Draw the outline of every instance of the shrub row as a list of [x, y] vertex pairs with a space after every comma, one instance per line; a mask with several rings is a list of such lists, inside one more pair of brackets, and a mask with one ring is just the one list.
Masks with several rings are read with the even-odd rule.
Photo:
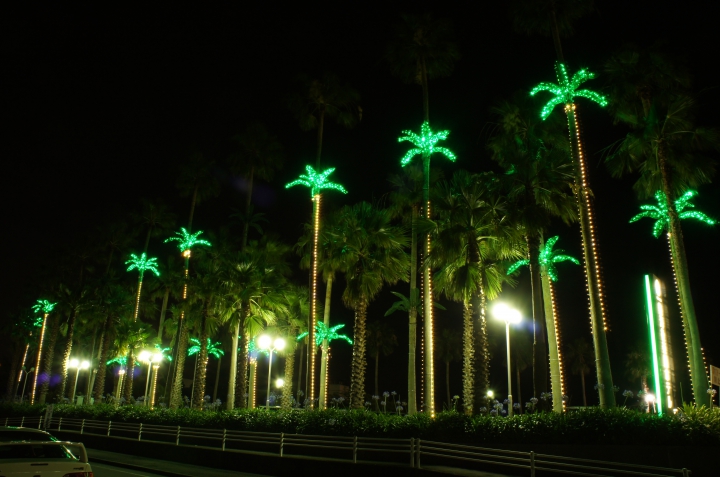
[[[434, 420], [425, 414], [402, 416], [358, 410], [331, 409], [324, 411], [267, 411], [263, 409], [205, 412], [188, 409], [149, 409], [139, 406], [116, 407], [104, 404], [93, 406], [56, 405], [52, 417], [121, 421], [163, 425], [242, 430], [247, 431], [371, 437], [416, 438], [481, 445], [532, 444], [636, 445], [691, 445], [714, 446], [720, 445], [720, 409], [695, 408], [687, 407], [684, 412], [674, 415], [657, 416], [621, 408], [605, 410], [590, 409], [562, 414], [548, 413], [523, 414], [512, 418], [486, 416], [466, 416], [456, 412], [442, 412]], [[45, 412], [44, 406], [1, 404], [0, 417], [38, 416]]]

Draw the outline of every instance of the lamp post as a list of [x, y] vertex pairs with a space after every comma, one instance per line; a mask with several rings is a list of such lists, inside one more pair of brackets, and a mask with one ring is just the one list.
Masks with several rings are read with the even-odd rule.
[[80, 370], [84, 370], [89, 368], [90, 364], [86, 359], [81, 362], [77, 359], [71, 359], [68, 363], [68, 368], [75, 368], [76, 370], [75, 382], [71, 399], [71, 403], [74, 403], [75, 399], [75, 396], [77, 388], [77, 384]]
[[152, 353], [149, 351], [145, 350], [140, 353], [138, 358], [142, 362], [148, 364], [148, 370], [146, 380], [146, 384], [143, 404], [148, 407], [148, 394], [151, 371], [153, 367], [153, 364], [158, 363], [162, 360], [162, 353]]
[[648, 406], [648, 412], [651, 414], [655, 414], [655, 401], [656, 399], [654, 395], [650, 393], [647, 393], [644, 398]]
[[504, 304], [498, 304], [493, 307], [493, 316], [497, 319], [505, 322], [506, 326], [507, 358], [508, 380], [508, 416], [513, 417], [512, 384], [511, 362], [510, 343], [510, 324], [518, 324], [521, 320], [521, 315], [518, 311]]
[[280, 351], [284, 348], [286, 343], [284, 339], [279, 337], [274, 340], [268, 335], [262, 335], [257, 339], [258, 348], [269, 350], [269, 356], [268, 379], [266, 401], [266, 409], [269, 409], [270, 397], [271, 376], [272, 356], [274, 351]]

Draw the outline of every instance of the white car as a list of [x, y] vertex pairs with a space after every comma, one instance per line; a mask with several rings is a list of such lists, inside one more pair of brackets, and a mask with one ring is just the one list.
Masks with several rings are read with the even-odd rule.
[[56, 440], [49, 434], [42, 431], [24, 428], [0, 428], [0, 477], [93, 477], [93, 473], [88, 461], [87, 452], [83, 444]]

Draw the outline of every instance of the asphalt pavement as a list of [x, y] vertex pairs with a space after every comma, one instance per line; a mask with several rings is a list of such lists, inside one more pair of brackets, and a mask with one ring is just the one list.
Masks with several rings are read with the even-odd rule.
[[[164, 460], [124, 454], [87, 448], [90, 463], [95, 471], [95, 463], [104, 464], [134, 470], [140, 472], [146, 472], [167, 477], [273, 477], [265, 475], [252, 473], [231, 471]], [[98, 477], [103, 477], [97, 471]]]

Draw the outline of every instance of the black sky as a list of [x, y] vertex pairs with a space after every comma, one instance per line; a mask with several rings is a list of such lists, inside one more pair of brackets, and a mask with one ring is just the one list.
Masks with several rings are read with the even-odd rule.
[[[81, 8], [36, 5], [4, 14], [3, 123], [3, 202], [7, 209], [2, 249], [6, 252], [2, 320], [21, 307], [29, 306], [42, 293], [35, 280], [53, 256], [85, 241], [90, 232], [111, 218], [136, 210], [140, 197], [162, 197], [180, 217], [186, 217], [188, 204], [175, 190], [176, 165], [196, 150], [221, 163], [233, 149], [229, 138], [252, 121], [263, 120], [284, 144], [287, 157], [285, 167], [272, 184], [258, 185], [254, 202], [271, 218], [268, 227], [293, 244], [311, 207], [304, 190], [285, 190], [282, 185], [298, 176], [314, 156], [315, 134], [301, 131], [284, 103], [297, 74], [332, 71], [361, 91], [363, 122], [352, 131], [331, 124], [326, 128], [323, 165], [338, 167], [332, 178], [351, 191], [347, 196], [331, 197], [334, 206], [382, 198], [390, 189], [387, 176], [397, 172], [405, 147], [395, 141], [402, 129], [418, 129], [422, 117], [420, 89], [393, 79], [381, 56], [401, 13], [429, 11], [452, 20], [463, 57], [452, 76], [430, 84], [430, 113], [435, 128], [452, 130], [446, 145], [459, 155], [456, 165], [442, 164], [448, 178], [456, 167], [479, 172], [494, 167], [484, 146], [483, 131], [490, 118], [488, 110], [496, 102], [553, 77], [554, 52], [550, 38], [516, 35], [505, 7], [396, 1], [381, 7], [348, 4], [283, 6], [244, 2], [233, 6]], [[592, 185], [597, 199], [598, 226], [607, 290], [610, 350], [615, 382], [627, 382], [621, 366], [628, 345], [643, 337], [642, 275], [649, 272], [671, 280], [666, 243], [651, 237], [651, 222], [627, 223], [640, 204], [631, 189], [633, 179], [613, 180], [604, 168], [599, 151], [625, 134], [601, 108], [581, 103]], [[576, 35], [563, 43], [570, 68], [587, 67], [601, 74], [603, 61], [623, 43], [631, 41], [646, 45], [663, 38], [689, 64], [698, 91], [717, 87], [715, 67], [719, 42], [711, 1], [665, 3], [598, 1], [598, 12], [578, 22]], [[714, 296], [720, 284], [717, 273], [720, 229], [689, 223], [684, 225], [693, 291], [708, 360], [720, 365], [720, 318]], [[567, 337], [590, 336], [581, 268], [562, 264], [558, 294]], [[219, 170], [224, 183], [222, 197], [197, 208], [197, 228], [214, 229], [225, 223], [231, 207], [241, 204], [243, 183]], [[397, 314], [391, 321], [402, 341], [380, 386], [402, 389], [404, 319]], [[696, 206], [712, 216], [720, 217], [720, 187], [715, 184], [701, 188]], [[579, 230], [558, 224], [552, 232], [562, 235], [558, 246], [581, 258]], [[716, 127], [717, 89], [703, 94], [701, 120]], [[523, 274], [519, 288], [503, 294], [530, 315], [527, 276]], [[380, 318], [393, 298], [385, 296], [370, 308], [371, 319]], [[337, 301], [337, 321], [352, 324], [352, 314]], [[450, 309], [439, 317], [454, 328], [461, 318]], [[502, 386], [502, 361], [493, 370], [493, 381]], [[150, 252], [165, 253], [162, 243], [152, 243]], [[491, 333], [500, 338], [503, 327], [492, 325]], [[602, 89], [602, 74], [590, 87]]]

